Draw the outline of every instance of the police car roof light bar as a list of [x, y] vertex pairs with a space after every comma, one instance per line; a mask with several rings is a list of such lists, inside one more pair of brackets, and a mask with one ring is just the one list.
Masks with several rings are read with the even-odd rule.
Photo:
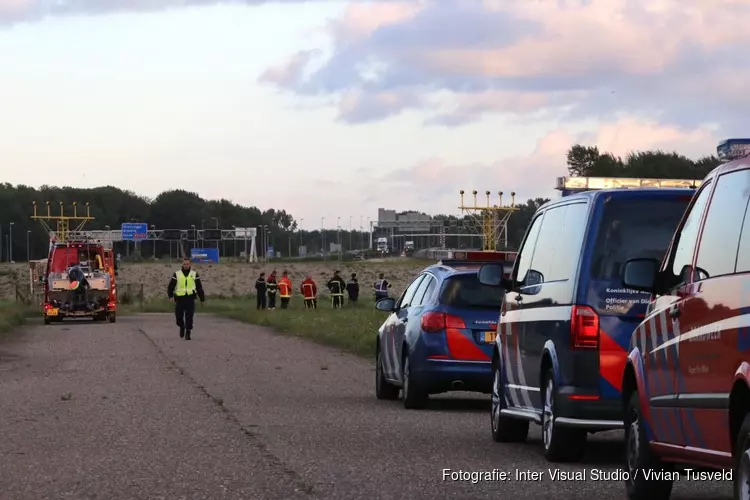
[[443, 265], [455, 266], [462, 265], [472, 265], [492, 263], [514, 263], [518, 252], [508, 251], [501, 251], [497, 252], [487, 251], [452, 251], [452, 258], [441, 259], [439, 263]]

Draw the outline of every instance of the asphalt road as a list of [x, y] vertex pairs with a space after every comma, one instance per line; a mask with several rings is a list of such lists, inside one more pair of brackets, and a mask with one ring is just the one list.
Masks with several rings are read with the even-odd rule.
[[[180, 340], [171, 316], [147, 315], [118, 318], [118, 324], [68, 324], [33, 327], [17, 340], [0, 346], [0, 500], [87, 499], [126, 500], [189, 499], [212, 500], [320, 498], [331, 499], [483, 499], [487, 498], [624, 499], [621, 481], [551, 481], [548, 469], [617, 471], [623, 443], [616, 432], [592, 437], [584, 464], [550, 467], [541, 456], [540, 433], [535, 427], [527, 444], [495, 444], [489, 434], [488, 397], [461, 399], [454, 395], [434, 398], [428, 410], [407, 411], [397, 402], [377, 401], [373, 394], [374, 370], [370, 362], [304, 341], [267, 332], [261, 328], [199, 315], [193, 341]], [[672, 499], [731, 499], [731, 483], [691, 483], [684, 481], [676, 484]], [[497, 470], [514, 476], [517, 471], [542, 472], [543, 480], [467, 481], [443, 480], [443, 469], [471, 472]]]

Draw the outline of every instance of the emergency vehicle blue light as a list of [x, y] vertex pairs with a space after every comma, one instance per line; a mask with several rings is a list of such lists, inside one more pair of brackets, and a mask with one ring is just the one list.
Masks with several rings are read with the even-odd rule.
[[719, 143], [717, 147], [717, 155], [719, 159], [726, 162], [747, 156], [750, 152], [750, 138], [730, 138], [732, 139], [727, 139]]

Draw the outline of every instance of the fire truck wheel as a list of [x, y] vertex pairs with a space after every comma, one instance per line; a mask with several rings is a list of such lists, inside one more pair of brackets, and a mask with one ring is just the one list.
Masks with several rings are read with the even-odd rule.
[[110, 313], [109, 318], [109, 322], [111, 323], [115, 323], [116, 321], [116, 314], [114, 313]]
[[49, 325], [51, 324], [51, 320], [50, 317], [46, 316], [44, 318], [44, 323], [45, 325]]

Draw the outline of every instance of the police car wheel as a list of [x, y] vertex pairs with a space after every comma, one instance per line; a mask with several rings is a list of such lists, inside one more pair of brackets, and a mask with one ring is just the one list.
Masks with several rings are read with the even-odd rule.
[[542, 395], [543, 401], [542, 426], [542, 433], [545, 458], [551, 462], [576, 462], [581, 460], [585, 453], [587, 434], [584, 430], [573, 428], [560, 427], [556, 425], [556, 407], [557, 391], [554, 381], [553, 372], [550, 368], [545, 377], [545, 382]]
[[494, 377], [491, 400], [491, 423], [492, 437], [495, 442], [522, 442], [526, 440], [529, 432], [529, 421], [512, 418], [501, 414], [501, 410], [505, 408], [504, 384], [502, 374], [502, 366], [499, 362], [495, 362], [493, 373]]
[[673, 485], [672, 480], [655, 480], [653, 478], [645, 479], [644, 470], [659, 471], [671, 471], [670, 467], [662, 463], [660, 459], [651, 450], [644, 428], [644, 423], [637, 391], [633, 392], [628, 403], [624, 422], [625, 430], [625, 461], [628, 475], [625, 481], [626, 485], [626, 492], [628, 500], [666, 500], [670, 498]]
[[428, 394], [415, 381], [410, 369], [410, 360], [408, 354], [404, 358], [402, 373], [403, 373], [403, 388], [402, 386], [404, 408], [409, 409], [422, 409], [426, 407], [428, 400]]
[[745, 417], [736, 439], [735, 450], [735, 465], [733, 474], [734, 498], [740, 500], [746, 500], [750, 499], [750, 413]]
[[393, 400], [398, 399], [399, 393], [399, 388], [386, 380], [383, 365], [384, 361], [382, 352], [379, 347], [377, 350], [376, 363], [376, 398], [382, 400]]

